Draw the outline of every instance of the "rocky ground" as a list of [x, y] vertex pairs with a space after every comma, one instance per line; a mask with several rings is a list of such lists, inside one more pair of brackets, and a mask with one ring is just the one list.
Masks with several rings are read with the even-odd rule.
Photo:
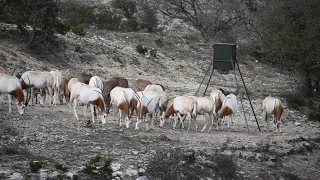
[[[97, 123], [88, 125], [87, 120], [91, 117], [84, 117], [83, 107], [79, 107], [78, 111], [81, 121], [75, 121], [71, 107], [65, 104], [53, 107], [36, 105], [27, 107], [25, 116], [18, 116], [15, 108], [10, 115], [7, 110], [7, 96], [2, 99], [0, 105], [0, 178], [18, 178], [33, 179], [41, 176], [50, 179], [66, 178], [81, 179], [107, 179], [85, 173], [90, 158], [100, 156], [112, 159], [113, 179], [130, 179], [143, 178], [155, 179], [150, 168], [156, 165], [153, 159], [162, 160], [166, 158], [152, 158], [160, 152], [166, 152], [165, 157], [175, 160], [174, 153], [169, 153], [174, 149], [180, 150], [183, 157], [194, 161], [185, 160], [177, 161], [181, 166], [185, 175], [179, 175], [180, 179], [319, 179], [320, 175], [319, 166], [319, 144], [320, 140], [318, 123], [308, 121], [305, 114], [289, 107], [284, 95], [289, 94], [299, 85], [298, 76], [282, 70], [276, 69], [262, 63], [241, 57], [239, 58], [240, 68], [243, 74], [262, 133], [258, 129], [247, 97], [244, 91], [237, 71], [237, 80], [240, 85], [241, 93], [238, 100], [242, 97], [244, 108], [239, 104], [239, 110], [236, 116], [236, 131], [226, 128], [222, 131], [196, 132], [193, 126], [191, 131], [177, 129], [172, 131], [171, 122], [167, 122], [164, 128], [157, 128], [147, 132], [144, 127], [139, 131], [135, 131], [133, 125], [128, 129], [118, 127], [117, 123], [111, 114], [108, 118], [108, 123], [104, 125]], [[212, 44], [187, 41], [180, 36], [160, 35], [152, 35], [145, 33], [119, 33], [89, 30], [85, 37], [80, 37], [70, 33], [66, 35], [58, 35], [59, 47], [50, 52], [44, 51], [26, 50], [21, 42], [0, 34], [4, 40], [0, 42], [0, 56], [2, 65], [11, 72], [18, 65], [16, 72], [24, 70], [59, 69], [66, 76], [72, 73], [83, 71], [108, 79], [113, 76], [121, 76], [127, 78], [131, 87], [134, 78], [141, 77], [163, 85], [171, 95], [181, 94], [190, 95], [197, 90], [212, 58]], [[261, 116], [261, 103], [264, 97], [270, 94], [280, 97], [285, 106], [282, 127], [282, 133], [267, 132]], [[210, 84], [208, 91], [220, 87], [230, 90], [235, 90], [237, 86], [233, 73], [222, 74], [215, 72]], [[213, 157], [220, 155], [224, 157], [233, 157], [233, 162], [239, 167], [235, 172], [235, 176], [227, 176], [217, 170], [222, 169]], [[158, 50], [157, 57], [136, 53], [135, 46], [140, 43]], [[34, 165], [29, 166], [32, 161], [39, 161], [43, 167], [36, 173], [31, 172]], [[153, 41], [163, 37], [164, 47], [158, 47]], [[201, 129], [204, 124], [203, 117], [199, 117], [197, 123]], [[248, 134], [243, 113], [245, 112], [250, 132]], [[66, 166], [65, 170], [58, 165]], [[203, 93], [204, 87], [199, 91]], [[163, 163], [169, 167], [169, 163]]]

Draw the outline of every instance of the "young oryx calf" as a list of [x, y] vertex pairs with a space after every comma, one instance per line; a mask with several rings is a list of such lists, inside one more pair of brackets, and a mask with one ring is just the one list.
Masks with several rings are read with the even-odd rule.
[[[31, 88], [31, 97], [35, 96], [34, 95], [34, 89], [44, 89], [46, 93], [46, 96], [49, 97], [49, 105], [53, 104], [52, 103], [53, 89], [54, 82], [54, 78], [50, 72], [44, 71], [28, 71], [24, 73], [23, 73], [21, 77], [21, 85], [23, 89]], [[41, 104], [44, 105], [46, 97], [41, 99]], [[30, 99], [32, 100], [31, 104], [33, 104], [33, 98]]]
[[99, 111], [98, 115], [100, 116], [102, 124], [105, 124], [107, 115], [105, 111], [105, 105], [104, 98], [103, 98], [101, 90], [97, 88], [90, 86], [80, 82], [76, 82], [72, 87], [71, 90], [70, 103], [73, 104], [74, 115], [77, 120], [79, 120], [76, 110], [77, 104], [78, 106], [78, 101], [83, 104], [88, 105], [90, 104], [91, 112], [92, 116], [92, 120], [93, 124], [95, 122], [94, 111], [94, 105], [98, 106]]
[[124, 113], [126, 117], [125, 118], [125, 124], [126, 128], [129, 128], [130, 123], [132, 114], [133, 114], [133, 110], [137, 103], [137, 99], [134, 97], [134, 93], [136, 93], [130, 88], [125, 88], [117, 86], [118, 87], [113, 88], [110, 93], [110, 104], [117, 107], [119, 110], [119, 127], [123, 126], [122, 125], [121, 123], [122, 119], [122, 113]]
[[53, 104], [55, 105], [60, 104], [60, 100], [59, 96], [60, 92], [60, 88], [62, 84], [63, 76], [62, 78], [62, 73], [60, 71], [56, 70], [52, 71], [50, 71], [50, 72], [54, 78], [53, 87], [54, 94], [53, 97]]
[[280, 125], [281, 121], [281, 117], [284, 109], [281, 101], [280, 100], [280, 99], [269, 96], [265, 98], [262, 103], [263, 115], [264, 118], [267, 124], [268, 130], [269, 132], [269, 124], [267, 118], [268, 120], [268, 115], [273, 115], [274, 129], [275, 127], [276, 132], [277, 132], [279, 128], [280, 133], [281, 131]]
[[[197, 102], [197, 115], [204, 115], [206, 122], [206, 123], [202, 129], [201, 132], [203, 132], [206, 128], [208, 124], [210, 124], [213, 112], [214, 106], [215, 104], [213, 99], [209, 97], [204, 97], [188, 96], [194, 98]], [[212, 125], [209, 125], [209, 133], [211, 129], [211, 127]], [[197, 130], [197, 123], [195, 121], [196, 128], [196, 132]]]
[[11, 100], [13, 96], [17, 101], [17, 105], [18, 109], [20, 115], [24, 114], [25, 104], [23, 103], [24, 99], [24, 95], [22, 89], [19, 79], [17, 77], [8, 75], [1, 73], [0, 74], [0, 92], [3, 93], [8, 93], [9, 105], [9, 112], [11, 112]]
[[[137, 116], [137, 120], [135, 130], [138, 130], [139, 128], [139, 124], [147, 117], [145, 117], [147, 114], [148, 119], [151, 119], [151, 129], [154, 129], [154, 119], [157, 119], [157, 112], [159, 104], [159, 100], [160, 98], [158, 93], [157, 92], [149, 91], [139, 91], [135, 94], [137, 97], [138, 101], [135, 107], [135, 109]], [[145, 120], [146, 126], [146, 130], [148, 130], [148, 120]]]
[[[229, 117], [228, 122], [228, 127], [229, 129], [229, 124], [230, 118], [233, 124], [233, 128], [235, 131], [235, 126], [233, 118], [234, 115], [237, 111], [238, 106], [237, 102], [237, 98], [234, 94], [230, 94], [226, 96], [225, 100], [224, 100], [221, 108], [218, 112], [217, 116], [222, 119], [223, 118], [228, 116]], [[221, 124], [223, 130], [223, 123], [222, 125]], [[218, 127], [217, 125], [217, 129], [218, 131]], [[219, 122], [219, 119], [218, 120]]]
[[[191, 116], [190, 117], [190, 119], [188, 129], [189, 131], [191, 123], [192, 119], [194, 119], [195, 120], [197, 116], [197, 103], [195, 99], [191, 97], [181, 96], [175, 97], [172, 103], [167, 110], [163, 115], [163, 119], [164, 120], [160, 121], [160, 127], [163, 127], [164, 124], [166, 119], [167, 119], [172, 115], [176, 114], [177, 116], [175, 119], [174, 117], [174, 122], [173, 129], [175, 129], [177, 122], [177, 118], [179, 118], [183, 129], [184, 127], [183, 122], [187, 115]], [[185, 116], [182, 119], [181, 115]]]

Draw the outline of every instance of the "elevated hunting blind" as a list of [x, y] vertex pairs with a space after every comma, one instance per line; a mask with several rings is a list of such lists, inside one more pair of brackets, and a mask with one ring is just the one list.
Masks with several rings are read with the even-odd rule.
[[[236, 67], [239, 72], [243, 85], [251, 107], [253, 113], [259, 130], [261, 133], [261, 130], [256, 117], [248, 92], [247, 88], [243, 79], [243, 77], [238, 64], [236, 57], [236, 51], [237, 45], [235, 44], [221, 43], [218, 43], [214, 44], [214, 53], [213, 60], [208, 69], [203, 79], [202, 80], [198, 89], [195, 93], [196, 97], [202, 85], [207, 74], [211, 69], [211, 73], [204, 92], [203, 96], [205, 96], [208, 87], [212, 77], [214, 70], [214, 69], [219, 70], [228, 71], [233, 70], [234, 75], [237, 87], [239, 90], [239, 86], [236, 75]], [[240, 100], [243, 112], [244, 117], [246, 122], [248, 133], [249, 129], [244, 109], [241, 95], [239, 95]]]

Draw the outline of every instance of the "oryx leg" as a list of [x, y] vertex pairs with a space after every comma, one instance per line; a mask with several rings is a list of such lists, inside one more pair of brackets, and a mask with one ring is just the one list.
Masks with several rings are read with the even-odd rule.
[[192, 123], [193, 118], [189, 112], [187, 113], [190, 117], [189, 124], [188, 125], [188, 129], [187, 129], [189, 132], [191, 125], [191, 121]]
[[[76, 108], [78, 104], [78, 99], [73, 99], [73, 108], [74, 112], [74, 116], [79, 122], [78, 114], [77, 116]], [[72, 101], [71, 100], [71, 102], [72, 102]]]
[[92, 123], [95, 123], [94, 108], [94, 105], [90, 104], [91, 113], [92, 117]]
[[9, 113], [13, 112], [12, 111], [11, 106], [12, 101], [12, 97], [9, 93], [8, 95], [9, 109]]
[[[33, 106], [34, 102], [33, 103], [34, 98], [33, 100], [34, 94], [34, 89], [32, 86], [30, 89], [30, 95], [29, 95], [31, 98], [31, 104], [29, 105]], [[28, 94], [28, 89], [26, 90], [27, 92]]]
[[142, 119], [139, 119], [137, 116], [137, 122], [136, 123], [135, 130], [139, 130], [139, 125], [142, 121]]
[[49, 98], [49, 105], [54, 105], [52, 103], [53, 95], [53, 91], [52, 87], [49, 87], [47, 88], [49, 93], [48, 92]]
[[[206, 128], [209, 123], [210, 125], [210, 116], [212, 115], [205, 113], [204, 115], [206, 123], [202, 129], [201, 132], [203, 132]], [[209, 132], [211, 127], [212, 126], [209, 126]], [[208, 118], [208, 116], [209, 116], [209, 117]]]
[[177, 123], [179, 116], [181, 117], [179, 113], [177, 113], [176, 116], [173, 117], [174, 120], [173, 129], [174, 130], [177, 124]]

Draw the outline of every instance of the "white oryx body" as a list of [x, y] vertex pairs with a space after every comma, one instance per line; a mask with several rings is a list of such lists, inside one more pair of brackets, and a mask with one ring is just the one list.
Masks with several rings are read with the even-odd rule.
[[144, 90], [145, 91], [151, 91], [160, 92], [164, 92], [164, 90], [162, 86], [154, 84], [150, 84], [146, 86]]
[[[188, 96], [194, 98], [197, 102], [197, 115], [204, 115], [206, 123], [202, 129], [201, 132], [203, 132], [209, 123], [209, 131], [211, 130], [211, 126], [212, 126], [210, 123], [212, 119], [212, 117], [214, 106], [215, 104], [213, 99], [209, 97], [204, 97]], [[197, 129], [197, 124], [195, 121], [196, 125], [196, 131]]]
[[[188, 129], [189, 130], [191, 125], [191, 121], [196, 119], [197, 115], [197, 103], [195, 99], [191, 97], [183, 96], [177, 96], [179, 97], [175, 97], [173, 101], [163, 116], [163, 120], [161, 121], [160, 122], [160, 126], [161, 128], [164, 124], [165, 120], [169, 118], [172, 115], [178, 115], [176, 116], [178, 117], [174, 118], [174, 122], [173, 129], [175, 129], [177, 122], [177, 118], [179, 118], [183, 129], [184, 127], [183, 122], [187, 115], [191, 116], [190, 117], [190, 119]], [[182, 119], [181, 115], [185, 116]]]
[[[160, 97], [158, 93], [157, 92], [149, 91], [138, 91], [136, 93], [138, 100], [137, 105], [136, 103], [135, 109], [137, 116], [137, 120], [135, 129], [138, 130], [139, 128], [139, 124], [145, 119], [146, 126], [146, 130], [148, 130], [148, 120], [145, 118], [151, 119], [151, 128], [154, 129], [154, 119], [157, 119], [157, 117], [159, 102]], [[147, 114], [147, 118], [146, 116]]]
[[89, 85], [100, 89], [102, 92], [103, 90], [103, 82], [100, 77], [96, 76], [94, 76], [90, 78]]
[[263, 114], [264, 120], [265, 120], [267, 124], [268, 130], [269, 131], [268, 115], [272, 115], [273, 117], [274, 128], [277, 133], [278, 129], [281, 133], [281, 126], [280, 128], [281, 121], [281, 117], [284, 110], [283, 105], [280, 99], [273, 97], [269, 96], [265, 98], [262, 103]]
[[214, 102], [214, 106], [212, 115], [212, 126], [214, 122], [213, 121], [214, 119], [216, 122], [216, 127], [218, 128], [219, 123], [218, 120], [217, 114], [218, 112], [221, 108], [224, 101], [226, 97], [222, 92], [221, 90], [215, 89], [210, 93], [210, 97], [213, 99]]
[[[219, 119], [220, 118], [229, 117], [228, 120], [228, 129], [229, 127], [230, 120], [232, 121], [233, 125], [233, 129], [235, 130], [234, 118], [233, 117], [237, 111], [238, 107], [237, 101], [237, 97], [233, 94], [228, 94], [223, 102], [221, 109], [219, 110], [217, 115]], [[222, 128], [223, 130], [223, 124], [221, 124]], [[217, 129], [218, 131], [218, 127], [217, 125]]]
[[24, 101], [24, 96], [20, 82], [18, 78], [14, 76], [7, 75], [3, 73], [0, 73], [0, 93], [8, 93], [9, 105], [9, 112], [11, 112], [11, 101], [13, 96], [16, 99], [17, 103], [18, 111], [20, 115], [24, 114], [25, 105], [23, 101]]
[[60, 90], [62, 83], [63, 79], [62, 74], [60, 71], [56, 70], [50, 72], [54, 78], [53, 87], [54, 94], [53, 97], [53, 104], [55, 105], [60, 104], [60, 100], [59, 96], [60, 94]]
[[96, 88], [80, 82], [77, 82], [72, 86], [71, 91], [70, 99], [70, 103], [73, 104], [74, 115], [77, 120], [79, 120], [76, 110], [77, 104], [78, 106], [78, 101], [83, 104], [88, 105], [90, 105], [92, 117], [92, 122], [94, 123], [95, 122], [94, 111], [94, 105], [98, 106], [99, 111], [99, 115], [103, 125], [104, 124], [106, 123], [106, 118], [107, 114], [105, 112], [105, 105], [104, 98], [103, 98], [101, 90], [98, 88]]
[[[41, 100], [41, 104], [44, 104], [47, 97], [49, 98], [49, 105], [53, 104], [52, 103], [53, 91], [54, 82], [54, 78], [53, 76], [50, 72], [44, 71], [28, 71], [24, 73], [23, 73], [21, 77], [21, 84], [23, 89], [31, 88], [31, 97], [33, 97], [34, 93], [34, 89], [44, 89], [46, 93], [46, 98], [42, 98]], [[33, 98], [31, 98], [32, 102], [31, 101], [31, 106], [33, 103]]]
[[126, 117], [125, 118], [125, 124], [126, 128], [129, 128], [131, 118], [135, 104], [137, 104], [137, 99], [136, 99], [134, 94], [135, 92], [130, 88], [125, 88], [117, 86], [110, 91], [110, 99], [111, 97], [110, 103], [113, 107], [117, 107], [119, 110], [119, 125], [121, 128], [122, 124], [121, 125], [122, 117], [123, 113], [124, 113]]
[[71, 89], [72, 87], [75, 83], [80, 82], [77, 78], [71, 78], [68, 83], [68, 88], [71, 93]]

